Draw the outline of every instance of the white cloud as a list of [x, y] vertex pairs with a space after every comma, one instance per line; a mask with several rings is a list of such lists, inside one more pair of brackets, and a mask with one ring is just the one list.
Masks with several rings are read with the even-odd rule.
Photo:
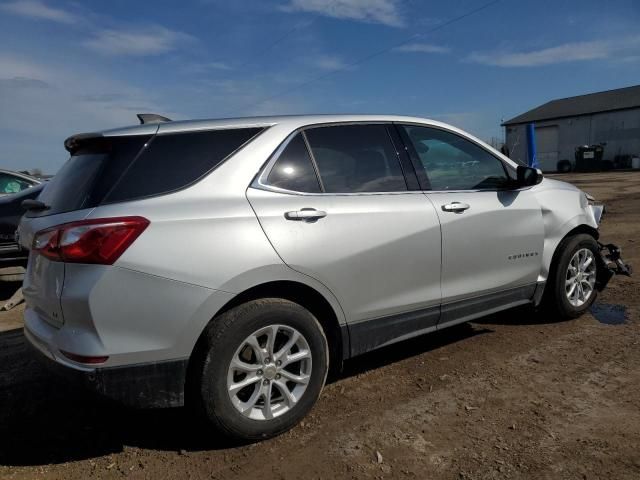
[[400, 27], [405, 24], [400, 14], [398, 6], [399, 0], [289, 0], [291, 1], [282, 8], [286, 11], [298, 11], [314, 13], [334, 18], [355, 20], [370, 23], [377, 23], [389, 26]]
[[139, 111], [150, 111], [167, 114], [172, 119], [176, 113], [167, 110], [167, 106], [159, 104], [145, 91], [113, 78], [108, 78], [102, 73], [94, 73], [85, 68], [82, 75], [76, 75], [80, 65], [58, 64], [28, 59], [6, 52], [0, 52], [0, 126], [0, 138], [7, 167], [20, 169], [38, 167], [48, 173], [55, 173], [67, 156], [61, 142], [68, 136], [75, 133], [138, 123], [134, 115]]
[[345, 70], [350, 67], [338, 56], [326, 55], [321, 55], [316, 58], [311, 58], [311, 65], [322, 70], [333, 71], [341, 70]]
[[183, 71], [188, 74], [201, 74], [208, 73], [212, 71], [230, 71], [234, 68], [225, 62], [215, 61], [212, 62], [191, 63], [184, 65], [182, 68]]
[[49, 86], [47, 83], [41, 80], [28, 77], [15, 76], [11, 78], [0, 78], [0, 89], [4, 88], [15, 89], [23, 89], [44, 88], [48, 88]]
[[409, 43], [396, 48], [395, 51], [401, 52], [430, 53], [441, 54], [448, 53], [452, 50], [448, 47], [424, 43]]
[[78, 20], [76, 16], [64, 10], [49, 6], [38, 0], [19, 0], [11, 2], [0, 4], [0, 9], [8, 13], [34, 19], [51, 21], [70, 24], [74, 23]]
[[194, 39], [189, 35], [156, 25], [134, 29], [105, 29], [97, 31], [92, 39], [86, 41], [84, 45], [103, 54], [112, 55], [142, 56], [163, 54], [176, 49], [178, 44]]
[[[111, 74], [102, 67], [94, 68], [73, 58], [58, 62], [45, 56], [26, 56], [0, 50], [0, 126], [0, 143], [7, 168], [19, 169], [40, 168], [47, 173], [55, 173], [68, 156], [62, 145], [63, 140], [74, 133], [99, 130], [138, 123], [134, 113], [155, 112], [173, 119], [219, 117], [223, 116], [298, 113], [309, 111], [309, 98], [304, 94], [268, 99], [283, 86], [280, 81], [267, 75], [257, 77], [242, 75], [236, 78], [213, 78], [205, 77], [191, 78], [178, 82], [171, 80], [155, 83], [151, 89], [134, 86], [115, 72]], [[294, 78], [298, 70], [292, 67], [289, 78]], [[83, 75], [76, 75], [82, 69]]]
[[535, 67], [570, 62], [607, 59], [638, 47], [640, 43], [640, 36], [636, 37], [624, 38], [613, 40], [598, 40], [594, 41], [566, 43], [558, 46], [525, 52], [474, 52], [466, 59], [472, 62], [487, 65], [503, 67]]
[[230, 70], [233, 68], [227, 64], [223, 62], [210, 62], [203, 65], [205, 66], [203, 67], [215, 70]]
[[234, 79], [207, 79], [181, 86], [172, 87], [173, 98], [188, 112], [191, 118], [232, 117], [250, 115], [271, 115], [309, 112], [308, 99], [307, 95], [275, 96], [277, 81], [268, 77], [251, 77], [243, 76]]
[[4, 55], [0, 54], [0, 79], [25, 78], [30, 78], [39, 80], [43, 80], [43, 77], [48, 75], [48, 71], [41, 66], [12, 55]]

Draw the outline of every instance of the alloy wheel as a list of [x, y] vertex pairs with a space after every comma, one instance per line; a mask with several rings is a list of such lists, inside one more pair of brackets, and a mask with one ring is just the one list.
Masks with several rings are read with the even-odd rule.
[[308, 342], [300, 332], [294, 328], [286, 325], [276, 324], [262, 328], [251, 334], [243, 341], [234, 354], [228, 367], [227, 384], [228, 393], [234, 407], [243, 415], [254, 420], [269, 420], [284, 414], [295, 406], [305, 392], [311, 377], [312, 367], [312, 357]]
[[565, 281], [565, 290], [567, 298], [572, 306], [579, 307], [587, 303], [593, 294], [596, 280], [596, 263], [594, 255], [590, 249], [582, 248], [573, 255], [567, 269]]

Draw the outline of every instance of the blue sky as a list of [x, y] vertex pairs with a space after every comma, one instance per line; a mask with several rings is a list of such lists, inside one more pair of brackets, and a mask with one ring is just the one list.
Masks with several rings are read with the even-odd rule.
[[0, 0], [0, 166], [13, 169], [39, 168], [53, 174], [66, 159], [62, 141], [70, 134], [136, 123], [136, 112], [156, 112], [178, 119], [293, 113], [393, 113], [430, 117], [459, 126], [486, 140], [501, 136], [500, 122], [551, 99], [640, 83], [640, 2], [633, 0], [503, 0], [472, 15], [433, 31], [440, 25], [483, 6], [488, 0], [277, 0], [222, 1], [216, 0], [133, 2], [129, 0], [94, 1], [56, 0]]

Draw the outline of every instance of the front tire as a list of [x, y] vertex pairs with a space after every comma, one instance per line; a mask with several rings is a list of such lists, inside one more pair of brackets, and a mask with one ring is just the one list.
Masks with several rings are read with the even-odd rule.
[[328, 370], [328, 344], [321, 325], [309, 311], [294, 302], [282, 299], [259, 299], [237, 306], [215, 318], [204, 332], [194, 357], [192, 383], [194, 400], [199, 411], [217, 431], [234, 440], [253, 441], [272, 437], [291, 429], [309, 412], [316, 402], [324, 385]]
[[547, 310], [558, 315], [562, 318], [575, 318], [586, 312], [598, 296], [595, 288], [599, 265], [599, 250], [597, 242], [593, 237], [587, 234], [579, 234], [565, 239], [558, 246], [556, 258], [553, 263], [549, 278], [549, 283], [545, 290], [545, 302]]

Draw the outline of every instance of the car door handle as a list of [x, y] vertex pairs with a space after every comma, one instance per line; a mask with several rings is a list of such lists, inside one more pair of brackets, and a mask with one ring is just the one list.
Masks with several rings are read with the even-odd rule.
[[465, 203], [457, 202], [453, 202], [449, 204], [442, 205], [442, 210], [448, 212], [461, 213], [470, 208], [470, 205], [469, 205]]
[[285, 212], [285, 218], [288, 220], [317, 220], [323, 218], [327, 216], [327, 212], [309, 208], [305, 208], [295, 211], [291, 211]]

